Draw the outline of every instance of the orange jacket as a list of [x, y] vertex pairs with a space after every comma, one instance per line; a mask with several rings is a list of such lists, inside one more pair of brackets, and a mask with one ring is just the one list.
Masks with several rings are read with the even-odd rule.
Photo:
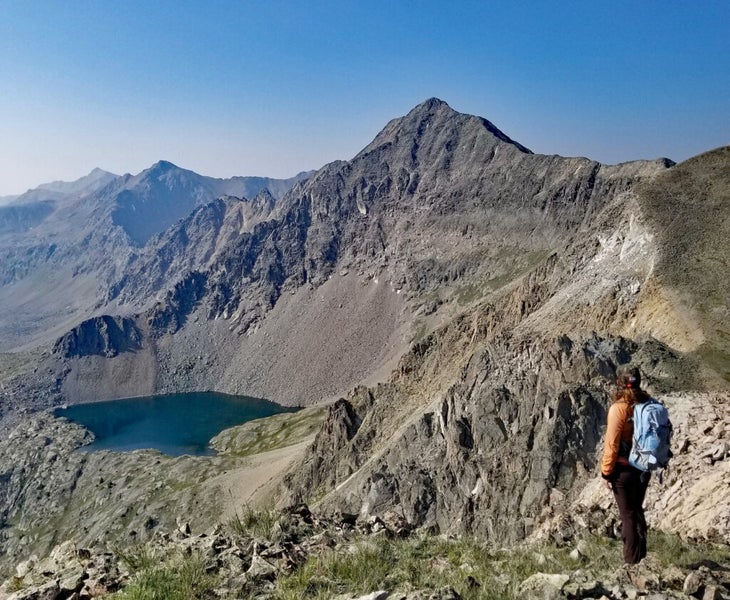
[[613, 403], [608, 412], [607, 422], [601, 470], [604, 479], [612, 474], [616, 463], [628, 465], [628, 455], [632, 444], [633, 432], [633, 406], [622, 399]]

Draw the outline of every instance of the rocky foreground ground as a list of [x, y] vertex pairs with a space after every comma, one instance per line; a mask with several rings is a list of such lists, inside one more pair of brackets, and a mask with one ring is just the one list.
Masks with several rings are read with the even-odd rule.
[[730, 597], [730, 550], [726, 546], [696, 545], [655, 534], [649, 556], [636, 566], [621, 565], [619, 542], [577, 528], [566, 538], [565, 531], [555, 530], [549, 543], [533, 541], [518, 548], [503, 550], [471, 540], [413, 532], [397, 515], [363, 521], [350, 514], [328, 519], [314, 514], [304, 504], [280, 513], [248, 511], [231, 522], [206, 533], [194, 534], [186, 522], [171, 532], [159, 532], [147, 544], [121, 548], [81, 548], [72, 541], [61, 543], [43, 561], [34, 556], [20, 564], [0, 588], [1, 600], [79, 600], [83, 598], [328, 598], [370, 600], [456, 600], [461, 598], [594, 599], [611, 600], [644, 598], [655, 600], [674, 598], [716, 600]]
[[[673, 464], [660, 483], [655, 476], [645, 503], [652, 533], [649, 556], [638, 567], [621, 567], [620, 526], [612, 498], [596, 476], [573, 496], [553, 489], [528, 540], [504, 548], [505, 539], [417, 527], [395, 511], [380, 514], [324, 512], [324, 501], [311, 510], [303, 503], [280, 511], [251, 509], [239, 502], [228, 512], [215, 504], [222, 499], [232, 500], [232, 475], [250, 483], [251, 460], [300, 445], [310, 438], [324, 411], [312, 409], [252, 423], [226, 431], [215, 439], [219, 457], [171, 459], [153, 452], [83, 454], [76, 449], [89, 438], [81, 428], [44, 415], [16, 429], [2, 444], [5, 518], [0, 538], [7, 579], [0, 589], [0, 600], [62, 600], [110, 596], [125, 598], [435, 598], [602, 598], [614, 600], [640, 598], [730, 598], [730, 422], [727, 393], [664, 395], [675, 423]], [[188, 595], [176, 595], [173, 584], [183, 586]], [[174, 515], [190, 515], [185, 523]]]

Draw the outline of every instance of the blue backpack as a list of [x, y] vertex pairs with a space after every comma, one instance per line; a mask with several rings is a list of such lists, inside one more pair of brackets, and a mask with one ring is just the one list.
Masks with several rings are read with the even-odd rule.
[[643, 471], [649, 471], [666, 468], [671, 457], [670, 444], [672, 432], [672, 426], [667, 409], [663, 404], [653, 399], [649, 399], [644, 402], [635, 404], [633, 416], [634, 431], [632, 448], [628, 460], [631, 465]]

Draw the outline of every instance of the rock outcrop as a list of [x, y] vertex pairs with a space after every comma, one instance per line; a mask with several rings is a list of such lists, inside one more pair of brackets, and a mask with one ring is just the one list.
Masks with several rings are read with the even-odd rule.
[[65, 358], [81, 357], [95, 355], [111, 358], [122, 352], [129, 352], [139, 349], [142, 335], [132, 319], [127, 318], [104, 315], [83, 322], [57, 341], [52, 350]]

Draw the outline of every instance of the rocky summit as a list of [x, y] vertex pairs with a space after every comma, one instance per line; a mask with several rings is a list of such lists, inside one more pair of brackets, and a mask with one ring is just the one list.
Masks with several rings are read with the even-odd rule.
[[[391, 122], [356, 156], [283, 183], [245, 191], [240, 180], [210, 180], [162, 162], [139, 175], [55, 188], [0, 215], [0, 246], [6, 257], [0, 289], [4, 310], [42, 310], [38, 323], [13, 324], [0, 356], [0, 425], [10, 442], [0, 445], [0, 510], [6, 569], [69, 538], [86, 545], [147, 540], [174, 526], [175, 503], [190, 511], [193, 528], [210, 527], [242, 503], [230, 473], [242, 473], [259, 459], [271, 465], [264, 485], [244, 497], [288, 510], [306, 503], [325, 520], [345, 517], [355, 523], [398, 520], [403, 530], [450, 536], [466, 535], [498, 546], [531, 543], [577, 543], [576, 535], [615, 535], [616, 515], [595, 476], [616, 367], [630, 362], [641, 368], [649, 392], [667, 404], [675, 427], [672, 467], [661, 483], [653, 482], [647, 499], [652, 527], [685, 540], [730, 544], [729, 479], [730, 290], [726, 274], [730, 197], [730, 147], [713, 150], [680, 164], [664, 159], [605, 165], [583, 158], [536, 155], [483, 118], [460, 113], [432, 98]], [[289, 417], [226, 433], [222, 457], [169, 463], [148, 454], [78, 454], [85, 435], [43, 412], [60, 404], [138, 395], [208, 389], [257, 396], [317, 411], [292, 428]], [[659, 588], [630, 582], [631, 577], [665, 577], [654, 569], [577, 593], [586, 577], [537, 577], [522, 588], [525, 597], [639, 597]], [[689, 571], [672, 575], [677, 593], [727, 594], [717, 573], [707, 566], [693, 592], [680, 591]], [[41, 299], [33, 287], [39, 280], [60, 290]], [[89, 515], [93, 504], [99, 525], [69, 526]], [[11, 249], [22, 238], [25, 251]]]

